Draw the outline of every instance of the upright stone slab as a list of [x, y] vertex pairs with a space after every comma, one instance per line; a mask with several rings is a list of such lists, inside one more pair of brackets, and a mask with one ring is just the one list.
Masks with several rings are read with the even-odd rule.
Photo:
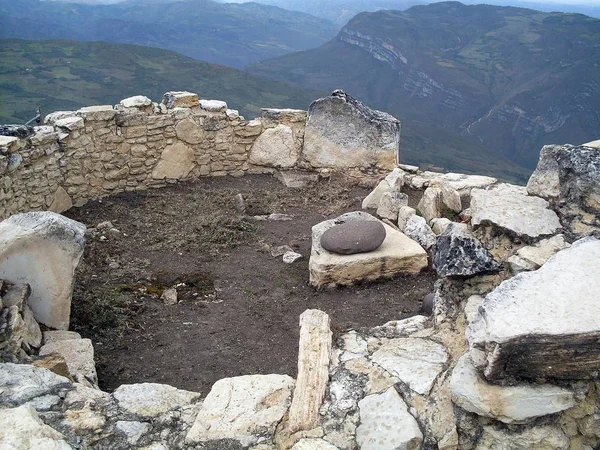
[[397, 119], [386, 113], [371, 109], [341, 90], [336, 90], [328, 97], [316, 100], [310, 106], [306, 125], [303, 152], [304, 157], [313, 167], [324, 167], [343, 168], [375, 166], [381, 168], [391, 169], [398, 163], [401, 125]]
[[582, 379], [597, 376], [600, 371], [600, 313], [600, 276], [600, 240], [589, 237], [576, 242], [569, 248], [559, 252], [536, 271], [522, 273], [504, 282], [484, 299], [478, 314], [467, 330], [471, 359], [489, 380], [513, 376], [529, 378], [549, 377], [561, 379]]
[[289, 416], [289, 429], [291, 433], [303, 430], [310, 430], [319, 426], [319, 412], [326, 390], [329, 378], [329, 367], [332, 344], [332, 335], [329, 316], [324, 312], [317, 310], [306, 310], [300, 317], [300, 334], [298, 364], [298, 375]]
[[55, 329], [68, 329], [70, 316], [71, 299], [74, 281], [74, 272], [82, 256], [84, 248], [86, 227], [82, 224], [52, 212], [31, 212], [13, 216], [0, 223], [0, 278], [14, 283], [29, 284], [32, 290], [28, 303], [37, 321]]

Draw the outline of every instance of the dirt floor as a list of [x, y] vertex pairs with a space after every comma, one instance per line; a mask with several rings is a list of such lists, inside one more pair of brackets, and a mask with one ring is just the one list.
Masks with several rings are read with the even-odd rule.
[[[432, 271], [372, 284], [331, 290], [316, 290], [308, 286], [308, 261], [311, 243], [311, 226], [347, 211], [357, 210], [370, 189], [340, 179], [304, 189], [287, 189], [271, 176], [248, 176], [241, 178], [208, 178], [155, 190], [122, 194], [96, 201], [70, 211], [68, 215], [91, 228], [83, 261], [78, 270], [72, 309], [72, 329], [93, 340], [101, 388], [110, 391], [124, 383], [157, 382], [207, 394], [214, 382], [220, 378], [259, 373], [283, 373], [296, 376], [299, 316], [305, 309], [318, 308], [331, 315], [335, 333], [376, 325], [417, 314], [424, 296], [432, 291], [435, 277]], [[272, 256], [272, 250], [286, 244], [305, 256], [291, 265], [283, 263], [281, 256]], [[294, 216], [292, 221], [258, 221], [249, 216], [269, 213], [284, 213]], [[160, 298], [164, 290], [176, 286], [179, 304], [167, 305]], [[240, 192], [247, 203], [247, 215], [236, 212], [233, 198]], [[109, 220], [118, 231], [92, 229]], [[418, 200], [411, 195], [412, 205]]]

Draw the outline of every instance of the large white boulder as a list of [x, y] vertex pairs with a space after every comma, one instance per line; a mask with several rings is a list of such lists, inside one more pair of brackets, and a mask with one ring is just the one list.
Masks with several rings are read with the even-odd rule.
[[600, 290], [600, 240], [589, 237], [576, 242], [569, 248], [559, 252], [536, 271], [522, 273], [504, 282], [487, 296], [479, 308], [479, 313], [467, 329], [471, 358], [488, 379], [502, 378], [507, 375], [513, 375], [530, 378], [545, 377], [568, 379], [578, 379], [592, 376], [600, 371], [600, 347], [596, 344], [600, 338], [600, 298], [598, 294]]
[[481, 377], [472, 363], [468, 353], [461, 357], [453, 370], [450, 386], [453, 400], [455, 404], [468, 411], [478, 415], [488, 417], [507, 423], [524, 423], [529, 422], [535, 418], [559, 412], [575, 406], [576, 402], [573, 391], [556, 386], [544, 384], [520, 384], [516, 386], [502, 386], [489, 384]]
[[353, 168], [375, 166], [381, 168], [392, 169], [398, 161], [400, 138], [400, 122], [389, 114], [371, 109], [342, 91], [333, 91], [331, 96], [314, 101], [309, 108], [302, 155], [314, 167]]
[[221, 379], [214, 384], [210, 392], [204, 401], [193, 425], [186, 437], [186, 443], [191, 444], [229, 439], [237, 441], [245, 447], [258, 443], [273, 436], [277, 426], [290, 406], [291, 400], [291, 394], [294, 387], [294, 379], [286, 375], [276, 375], [252, 375]]
[[417, 243], [398, 231], [383, 223], [386, 231], [386, 237], [380, 247], [371, 252], [348, 255], [335, 254], [324, 249], [320, 243], [321, 237], [326, 230], [338, 224], [359, 220], [379, 220], [364, 212], [355, 212], [345, 214], [335, 219], [327, 220], [312, 227], [312, 248], [309, 264], [310, 284], [317, 287], [341, 285], [349, 285], [362, 280], [373, 280], [392, 276], [402, 273], [417, 273], [427, 267], [427, 254]]
[[499, 184], [487, 190], [475, 189], [471, 192], [471, 209], [472, 217], [471, 222], [473, 226], [486, 225], [491, 225], [509, 233], [525, 239], [537, 239], [554, 235], [562, 229], [559, 219], [555, 212], [550, 209], [547, 201], [541, 198], [533, 196], [528, 196], [526, 188], [508, 184]]
[[0, 223], [0, 279], [4, 279], [16, 284], [29, 284], [32, 290], [28, 303], [37, 321], [47, 326], [58, 329], [68, 329], [75, 270], [79, 263], [84, 250], [86, 227], [82, 224], [52, 212], [31, 212], [12, 216]]

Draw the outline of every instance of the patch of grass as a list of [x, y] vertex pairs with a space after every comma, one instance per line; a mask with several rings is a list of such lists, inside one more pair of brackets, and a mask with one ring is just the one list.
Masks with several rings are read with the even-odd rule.
[[72, 304], [70, 328], [95, 341], [103, 338], [108, 334], [121, 333], [127, 328], [136, 328], [136, 321], [135, 316], [139, 313], [142, 306], [131, 293], [124, 291], [118, 287], [117, 288], [101, 286], [83, 292], [81, 287], [76, 285]]

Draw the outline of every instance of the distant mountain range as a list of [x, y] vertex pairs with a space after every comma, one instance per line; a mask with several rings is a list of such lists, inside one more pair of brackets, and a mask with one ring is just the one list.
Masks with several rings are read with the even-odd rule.
[[288, 11], [272, 6], [253, 3], [241, 4], [224, 4], [209, 0], [186, 0], [174, 2], [162, 0], [130, 0], [116, 4], [94, 5], [32, 0], [0, 0], [0, 39], [12, 38], [27, 39], [71, 39], [81, 41], [104, 41], [133, 44], [169, 49], [200, 60], [241, 68], [247, 63], [320, 46], [336, 35], [339, 27], [330, 22], [304, 13]]
[[[290, 10], [303, 12], [327, 19], [341, 26], [345, 25], [350, 19], [360, 12], [373, 12], [381, 10], [404, 10], [416, 5], [425, 5], [433, 2], [422, 0], [251, 0], [257, 3], [272, 5]], [[506, 0], [486, 0], [486, 4], [501, 6], [512, 6], [550, 12], [567, 12], [584, 14], [600, 18], [600, 6], [581, 4], [534, 1]], [[246, 3], [250, 0], [216, 0], [225, 3]], [[479, 0], [467, 0], [465, 4], [481, 4]], [[87, 0], [76, 0], [81, 3]], [[154, 0], [158, 1], [173, 1], [171, 0]]]
[[435, 126], [426, 138], [442, 149], [450, 134], [501, 155], [526, 168], [535, 168], [541, 146], [548, 143], [581, 143], [600, 138], [600, 20], [577, 14], [547, 13], [520, 8], [480, 5], [468, 7], [456, 1], [411, 7], [406, 11], [383, 11], [359, 14], [350, 21], [333, 40], [318, 48], [248, 65], [251, 73], [273, 79], [328, 91], [341, 88], [373, 106], [391, 113], [405, 121], [416, 121], [425, 126]]
[[[164, 92], [171, 90], [187, 90], [198, 93], [202, 98], [226, 100], [230, 108], [239, 109], [248, 119], [257, 116], [261, 107], [271, 107], [307, 109], [312, 101], [328, 94], [258, 78], [237, 70], [201, 62], [166, 50], [130, 45], [97, 42], [3, 40], [0, 46], [0, 123], [22, 123], [34, 116], [37, 105], [41, 105], [43, 114], [58, 110], [72, 110], [84, 106], [99, 104], [117, 104], [121, 99], [134, 95], [145, 95], [156, 101], [160, 101]], [[476, 143], [469, 143], [442, 129], [433, 133], [430, 125], [405, 121], [402, 132], [402, 161], [408, 163], [419, 164], [425, 169], [443, 169], [472, 173], [492, 174], [508, 180], [524, 182], [529, 173], [502, 157], [495, 155]], [[427, 137], [433, 134], [445, 136], [443, 146], [432, 142]]]
[[85, 106], [101, 104], [115, 104], [124, 98], [135, 95], [145, 95], [160, 103], [163, 93], [173, 90], [187, 90], [198, 93], [201, 98], [224, 100], [232, 107], [248, 117], [259, 115], [261, 106], [307, 109], [311, 102], [325, 93], [290, 86], [255, 77], [241, 71], [199, 61], [169, 51], [148, 47], [98, 42], [0, 40], [0, 123], [23, 123], [34, 116], [37, 105], [41, 105], [43, 115], [56, 110], [73, 110]]

